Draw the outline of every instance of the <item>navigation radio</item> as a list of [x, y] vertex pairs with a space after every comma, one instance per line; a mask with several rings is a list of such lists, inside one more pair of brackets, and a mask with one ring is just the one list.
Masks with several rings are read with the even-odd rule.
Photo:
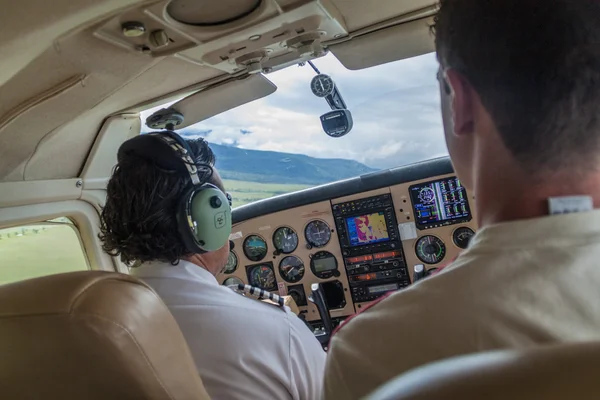
[[390, 291], [397, 290], [409, 285], [410, 281], [398, 231], [391, 194], [382, 195], [333, 205], [332, 208], [345, 265], [354, 302], [361, 302], [373, 300]]

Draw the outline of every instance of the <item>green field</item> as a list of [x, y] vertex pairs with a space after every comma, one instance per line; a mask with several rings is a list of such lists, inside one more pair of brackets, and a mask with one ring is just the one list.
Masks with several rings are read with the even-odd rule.
[[7, 283], [40, 276], [88, 269], [84, 254], [77, 235], [71, 226], [66, 224], [62, 225], [33, 225], [25, 227], [2, 229], [0, 233], [0, 284]]
[[301, 190], [310, 187], [310, 185], [280, 184], [262, 183], [229, 180], [224, 180], [224, 184], [227, 191], [232, 195], [234, 208], [245, 204], [283, 194]]

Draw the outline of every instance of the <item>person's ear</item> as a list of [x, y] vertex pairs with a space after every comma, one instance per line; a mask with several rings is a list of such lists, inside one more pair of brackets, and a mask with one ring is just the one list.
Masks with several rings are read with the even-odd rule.
[[473, 112], [474, 90], [466, 78], [454, 69], [450, 68], [444, 72], [444, 78], [449, 87], [451, 100], [451, 108], [455, 135], [462, 135], [472, 133], [474, 129], [474, 114]]

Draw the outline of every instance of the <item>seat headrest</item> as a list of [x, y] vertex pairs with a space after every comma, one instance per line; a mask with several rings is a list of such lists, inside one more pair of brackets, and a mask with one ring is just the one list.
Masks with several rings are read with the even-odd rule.
[[365, 400], [416, 400], [426, 399], [447, 400], [454, 399], [473, 400], [477, 399], [494, 400], [516, 399], [539, 400], [555, 400], [596, 398], [600, 392], [600, 381], [597, 376], [600, 369], [600, 342], [553, 345], [523, 351], [513, 350], [498, 351], [453, 358], [421, 367], [402, 375], [383, 386]]
[[0, 286], [0, 392], [2, 398], [36, 399], [40, 398], [75, 399], [208, 399], [184, 338], [169, 310], [151, 288], [131, 276], [94, 270], [49, 276]]

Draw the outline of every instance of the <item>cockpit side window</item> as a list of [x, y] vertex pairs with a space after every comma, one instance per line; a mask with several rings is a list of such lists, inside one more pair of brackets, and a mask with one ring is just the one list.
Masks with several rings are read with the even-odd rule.
[[0, 285], [37, 277], [89, 269], [89, 263], [76, 226], [68, 218], [62, 217], [51, 220], [30, 224], [0, 229]]

